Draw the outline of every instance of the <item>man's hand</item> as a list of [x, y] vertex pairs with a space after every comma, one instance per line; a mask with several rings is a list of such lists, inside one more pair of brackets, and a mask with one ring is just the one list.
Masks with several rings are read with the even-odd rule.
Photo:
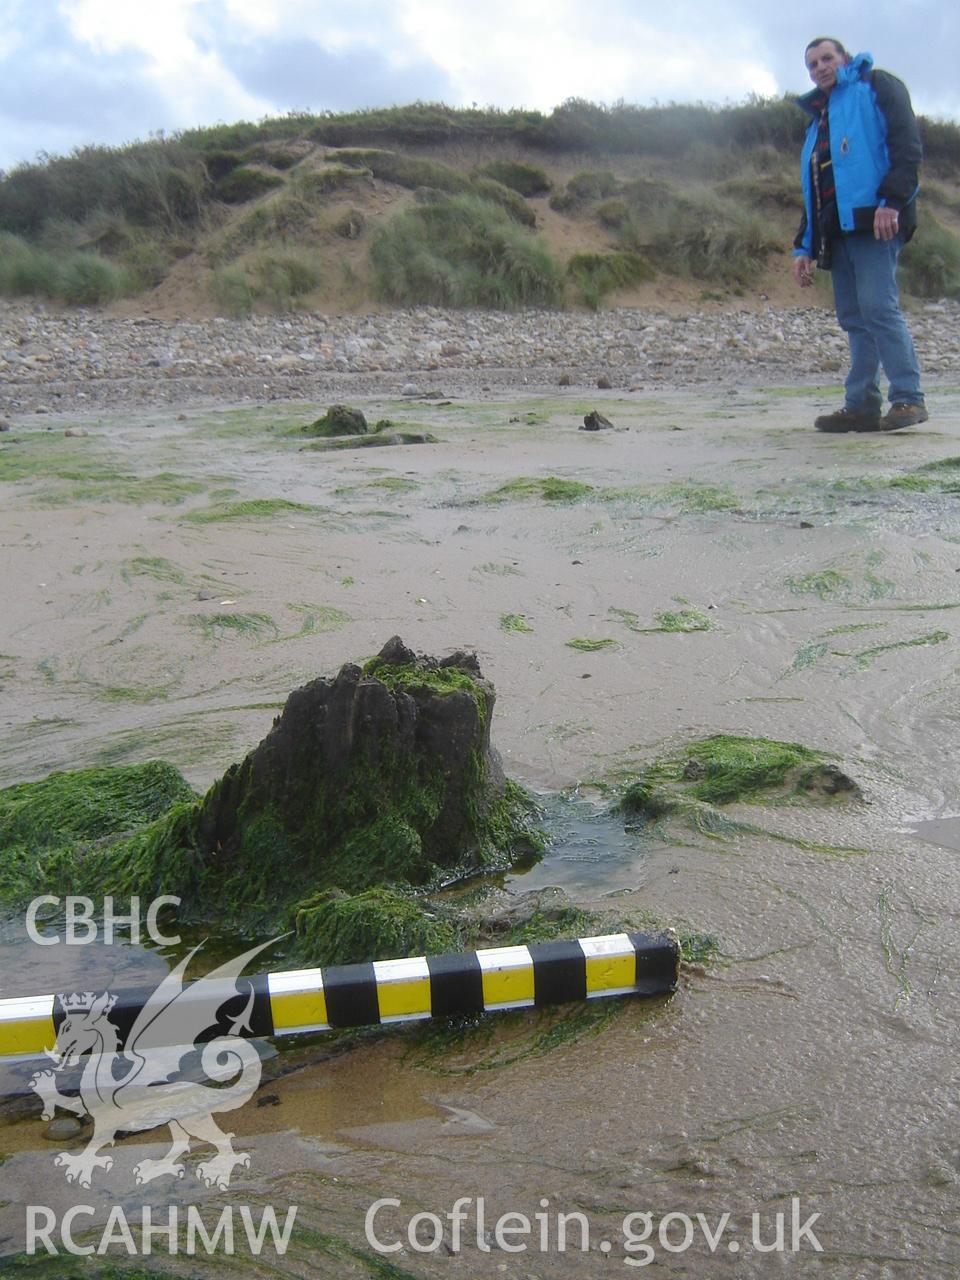
[[874, 236], [876, 240], [891, 241], [899, 232], [899, 216], [898, 211], [888, 206], [881, 206], [876, 209], [874, 219]]
[[793, 259], [793, 270], [794, 278], [801, 288], [809, 287], [812, 283], [814, 266], [811, 258], [807, 256], [795, 256]]

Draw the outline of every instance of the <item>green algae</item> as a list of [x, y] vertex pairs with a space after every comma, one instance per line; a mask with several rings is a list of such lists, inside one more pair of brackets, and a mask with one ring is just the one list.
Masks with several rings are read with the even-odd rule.
[[882, 622], [870, 623], [848, 624], [839, 625], [830, 629], [823, 634], [827, 637], [831, 637], [837, 635], [854, 634], [867, 630], [880, 629], [888, 624]]
[[827, 570], [813, 571], [798, 577], [787, 578], [784, 585], [795, 595], [813, 594], [822, 600], [832, 599], [848, 587], [848, 579], [836, 569]]
[[351, 896], [335, 890], [308, 898], [299, 905], [295, 918], [297, 940], [293, 951], [308, 953], [312, 962], [324, 965], [345, 964], [415, 955], [436, 954], [457, 949], [458, 935], [452, 923], [439, 919], [415, 899], [384, 887], [374, 887]]
[[740, 505], [739, 500], [733, 492], [725, 487], [689, 482], [673, 482], [653, 490], [650, 495], [651, 502], [655, 505], [668, 505], [677, 508], [681, 513], [702, 514], [718, 511], [733, 510]]
[[322, 417], [307, 425], [300, 427], [298, 433], [302, 435], [325, 438], [365, 434], [369, 431], [365, 415], [360, 411], [338, 404], [330, 407]]
[[674, 612], [662, 612], [655, 615], [659, 630], [665, 632], [675, 632], [686, 633], [712, 630], [712, 624], [706, 616], [694, 609], [687, 609]]
[[289, 501], [285, 499], [256, 499], [237, 502], [222, 502], [206, 508], [195, 509], [186, 513], [182, 518], [193, 523], [208, 523], [235, 520], [270, 518], [277, 515], [298, 513], [315, 514], [319, 513], [319, 508], [307, 504]]
[[259, 638], [269, 633], [275, 635], [278, 630], [277, 625], [270, 615], [258, 613], [231, 613], [197, 614], [189, 616], [186, 623], [200, 632], [205, 640], [221, 640], [230, 635], [235, 635]]
[[104, 461], [99, 440], [69, 438], [51, 431], [35, 431], [9, 439], [0, 445], [0, 482], [15, 482], [40, 478], [74, 482], [107, 481], [120, 474]]
[[396, 476], [385, 476], [358, 484], [341, 486], [334, 490], [335, 496], [347, 496], [357, 492], [372, 488], [392, 494], [401, 494], [416, 491], [421, 487], [419, 483], [408, 478]]
[[856, 660], [857, 668], [862, 670], [869, 666], [872, 661], [886, 653], [907, 648], [928, 646], [942, 643], [950, 639], [949, 632], [939, 630], [924, 635], [868, 648], [860, 651], [848, 652], [838, 651], [839, 656], [847, 656], [852, 657]]
[[656, 627], [641, 627], [638, 615], [631, 611], [610, 606], [607, 613], [610, 617], [621, 622], [630, 630], [638, 634], [679, 633], [687, 633], [713, 630], [713, 623], [701, 612], [693, 608], [659, 612], [654, 615]]
[[498, 576], [523, 576], [520, 570], [515, 566], [511, 564], [502, 564], [494, 562], [488, 562], [475, 567], [475, 571]]
[[524, 615], [507, 613], [500, 616], [499, 623], [500, 629], [508, 633], [528, 634], [533, 633], [533, 629], [527, 622]]
[[611, 606], [608, 609], [608, 614], [612, 619], [620, 621], [631, 630], [638, 631], [642, 630], [639, 625], [639, 616], [635, 613], [629, 610]]
[[362, 669], [364, 678], [377, 680], [393, 691], [400, 689], [424, 690], [443, 696], [461, 692], [468, 692], [478, 705], [484, 700], [482, 688], [469, 674], [456, 667], [423, 666], [413, 663], [398, 665], [383, 661], [379, 656], [366, 661]]
[[109, 840], [121, 838], [138, 829], [149, 826], [178, 805], [195, 801], [196, 795], [176, 769], [167, 763], [152, 761], [145, 764], [94, 768], [53, 774], [39, 781], [17, 784], [0, 791], [0, 898], [21, 899], [44, 887], [61, 883], [74, 859], [81, 867], [87, 852]]
[[45, 506], [56, 506], [87, 502], [113, 502], [132, 505], [181, 505], [187, 498], [206, 492], [206, 482], [193, 481], [169, 472], [163, 472], [141, 477], [123, 473], [73, 484], [61, 490], [47, 490], [35, 495], [35, 502]]
[[50, 507], [89, 501], [146, 504], [175, 505], [207, 489], [207, 483], [190, 480], [170, 472], [141, 476], [121, 470], [104, 457], [101, 441], [94, 439], [75, 439], [51, 432], [33, 432], [0, 446], [0, 482], [47, 481], [46, 487], [34, 491], [31, 496], [36, 503]]
[[565, 642], [565, 646], [581, 652], [590, 653], [613, 648], [619, 648], [618, 642], [612, 638], [601, 638], [593, 639], [589, 638], [575, 637]]
[[164, 700], [169, 697], [171, 688], [175, 682], [164, 684], [135, 686], [113, 685], [96, 685], [92, 686], [97, 697], [104, 701], [112, 703], [130, 702], [137, 704], [144, 704]]
[[186, 584], [186, 574], [165, 557], [141, 555], [121, 564], [120, 573], [124, 581], [129, 583], [132, 578], [143, 576], [162, 582], [171, 583], [182, 586]]
[[870, 851], [855, 846], [833, 845], [784, 832], [724, 813], [722, 806], [735, 803], [756, 806], [861, 799], [860, 788], [824, 754], [793, 742], [715, 735], [648, 765], [636, 780], [621, 783], [614, 808], [629, 820], [662, 832], [662, 838], [677, 839], [674, 823], [679, 822], [718, 846], [741, 836], [758, 836], [797, 849], [840, 858]]
[[688, 744], [681, 752], [661, 759], [648, 766], [638, 778], [623, 790], [619, 803], [620, 810], [632, 816], [656, 818], [678, 811], [692, 801], [714, 806], [741, 801], [754, 802], [795, 796], [809, 790], [830, 764], [826, 755], [792, 742], [719, 734]]
[[[563, 1045], [591, 1034], [598, 1034], [626, 1013], [627, 1001], [601, 999], [553, 1008], [500, 1012], [495, 1022], [484, 1014], [426, 1022], [416, 1030], [411, 1056], [416, 1065], [427, 1068], [440, 1075], [463, 1076], [499, 1069], [527, 1059], [542, 1057]], [[454, 1064], [446, 1060], [454, 1047], [459, 1053]]]
[[439, 439], [426, 430], [420, 429], [414, 430], [408, 429], [414, 424], [406, 424], [407, 430], [395, 430], [397, 424], [385, 420], [376, 424], [373, 429], [366, 434], [337, 437], [317, 440], [301, 447], [301, 452], [333, 452], [346, 450], [382, 448], [434, 443], [440, 443]]
[[336, 632], [352, 621], [351, 616], [345, 612], [332, 606], [300, 604], [292, 604], [287, 607], [301, 615], [302, 619], [300, 629], [292, 636], [279, 637], [283, 639], [298, 638], [303, 636]]
[[592, 485], [551, 476], [543, 478], [521, 477], [507, 482], [483, 497], [481, 501], [489, 503], [496, 503], [514, 500], [532, 500], [537, 499], [551, 503], [573, 503], [598, 494], [596, 488]]
[[608, 503], [630, 503], [651, 510], [668, 507], [682, 514], [700, 514], [737, 509], [741, 503], [729, 488], [692, 482], [673, 482], [653, 488], [641, 486], [603, 487], [553, 476], [543, 478], [519, 477], [482, 496], [479, 501], [483, 503], [497, 503], [514, 500], [539, 500], [551, 503], [575, 503], [587, 500]]
[[[891, 580], [880, 576], [869, 570], [864, 574], [859, 586], [854, 578], [834, 568], [809, 571], [801, 576], [787, 578], [783, 584], [795, 595], [815, 595], [822, 601], [864, 599], [868, 601], [883, 599], [894, 593], [897, 585]], [[875, 562], [875, 557], [868, 557], [868, 563]]]
[[891, 605], [887, 607], [893, 611], [914, 612], [948, 611], [960, 607], [960, 602], [946, 602], [944, 603], [918, 603]]
[[[910, 977], [910, 967], [915, 947], [925, 926], [931, 922], [907, 892], [903, 892], [905, 906], [897, 907], [894, 903], [894, 885], [886, 884], [877, 898], [881, 947], [885, 970], [895, 981], [897, 988], [894, 1009], [898, 1008], [910, 998], [914, 990]], [[898, 914], [907, 917], [906, 925], [895, 931], [896, 918]], [[895, 932], [905, 934], [909, 929], [909, 937], [900, 945], [895, 938]]]

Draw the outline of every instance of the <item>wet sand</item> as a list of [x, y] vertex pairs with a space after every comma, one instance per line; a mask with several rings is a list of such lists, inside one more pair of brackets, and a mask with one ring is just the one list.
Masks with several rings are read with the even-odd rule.
[[[3, 527], [8, 587], [2, 654], [5, 729], [0, 775], [5, 784], [64, 768], [165, 757], [202, 787], [259, 740], [291, 687], [374, 652], [395, 632], [421, 653], [473, 648], [499, 693], [492, 734], [511, 776], [549, 793], [613, 775], [688, 739], [716, 732], [776, 737], [832, 752], [864, 790], [865, 802], [741, 811], [759, 830], [715, 838], [680, 829], [606, 875], [601, 860], [572, 891], [583, 904], [646, 912], [717, 935], [719, 961], [686, 973], [676, 998], [653, 1006], [624, 1002], [585, 1034], [543, 1053], [547, 1015], [512, 1015], [436, 1054], [408, 1036], [389, 1036], [263, 1085], [274, 1101], [230, 1118], [252, 1159], [229, 1191], [233, 1203], [297, 1204], [300, 1234], [272, 1274], [371, 1275], [363, 1214], [379, 1195], [403, 1200], [379, 1219], [387, 1239], [417, 1210], [446, 1214], [458, 1196], [485, 1196], [488, 1224], [503, 1212], [585, 1213], [592, 1224], [591, 1252], [546, 1250], [484, 1252], [470, 1228], [462, 1253], [391, 1253], [401, 1276], [558, 1276], [626, 1272], [621, 1223], [632, 1210], [653, 1212], [657, 1272], [678, 1276], [952, 1277], [960, 1259], [956, 1076], [958, 875], [954, 853], [918, 822], [956, 815], [960, 503], [903, 476], [960, 453], [960, 391], [941, 387], [925, 428], [889, 436], [817, 436], [808, 424], [835, 397], [806, 388], [752, 389], [718, 399], [698, 392], [589, 393], [465, 402], [352, 401], [368, 415], [430, 429], [439, 444], [310, 454], [286, 431], [319, 415], [325, 404], [46, 420], [3, 439], [23, 478], [4, 485]], [[24, 1188], [76, 1204], [35, 1119], [0, 1131], [0, 1237], [22, 1241]], [[796, 1196], [825, 1252], [761, 1253], [750, 1244], [752, 1213], [766, 1242]], [[701, 1212], [710, 1224], [732, 1215], [714, 1254], [698, 1228], [690, 1249], [670, 1253], [655, 1236], [663, 1214]], [[141, 1203], [123, 1181], [143, 1145], [128, 1138], [89, 1204]], [[573, 503], [496, 490], [522, 477], [555, 477], [592, 486]], [[271, 515], [196, 520], [219, 504], [279, 499]], [[695, 610], [708, 630], [664, 631], [663, 614]], [[594, 407], [620, 429], [597, 434], [577, 430]], [[210, 1195], [191, 1174], [175, 1190], [181, 1203]], [[569, 647], [571, 640], [611, 641], [592, 653]], [[240, 1273], [269, 1273], [249, 1257]]]

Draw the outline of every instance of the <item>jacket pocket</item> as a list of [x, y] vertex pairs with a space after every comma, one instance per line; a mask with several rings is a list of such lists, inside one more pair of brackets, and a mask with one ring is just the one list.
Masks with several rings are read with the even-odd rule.
[[866, 231], [873, 232], [876, 205], [856, 207], [852, 210], [854, 221], [853, 231]]

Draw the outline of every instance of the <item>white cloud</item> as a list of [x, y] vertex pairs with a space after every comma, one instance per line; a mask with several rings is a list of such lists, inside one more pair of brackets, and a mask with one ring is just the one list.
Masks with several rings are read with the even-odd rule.
[[0, 166], [40, 151], [98, 142], [113, 144], [152, 132], [279, 113], [292, 107], [344, 110], [419, 97], [442, 97], [452, 105], [526, 106], [547, 111], [572, 96], [600, 102], [739, 101], [751, 93], [769, 96], [807, 88], [800, 51], [811, 33], [827, 29], [857, 48], [872, 48], [880, 64], [905, 78], [921, 111], [956, 119], [960, 113], [954, 66], [960, 19], [946, 0], [876, 0], [865, 23], [861, 0], [811, 0], [802, 14], [762, 0], [668, 0], [391, 0], [161, 0], [0, 0], [0, 113], [7, 117], [0, 135]]
[[461, 100], [549, 109], [570, 96], [608, 102], [621, 98], [637, 101], [701, 98], [707, 100], [739, 99], [749, 93], [772, 94], [778, 91], [772, 72], [760, 62], [740, 28], [719, 26], [699, 33], [688, 30], [681, 10], [679, 24], [669, 16], [638, 17], [634, 6], [607, 3], [599, 6], [580, 0], [487, 0], [483, 5], [451, 3], [446, 0], [399, 0], [396, 11], [399, 26], [424, 54], [443, 66], [457, 85]]
[[211, 110], [225, 120], [268, 113], [272, 105], [246, 92], [223, 66], [215, 48], [201, 49], [194, 20], [199, 0], [164, 0], [164, 4], [132, 5], [126, 0], [62, 0], [62, 9], [73, 35], [96, 52], [116, 53], [133, 50], [145, 57], [144, 74], [170, 103], [170, 117], [162, 124], [168, 128], [186, 126], [210, 117]]

